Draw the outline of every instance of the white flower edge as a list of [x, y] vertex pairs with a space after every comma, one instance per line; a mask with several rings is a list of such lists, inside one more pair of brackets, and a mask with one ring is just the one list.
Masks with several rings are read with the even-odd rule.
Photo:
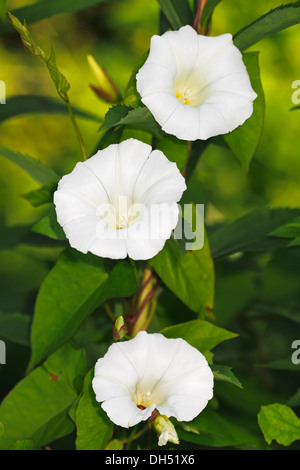
[[144, 104], [150, 111], [165, 132], [184, 140], [193, 141], [199, 139], [206, 140], [211, 137], [222, 134], [227, 134], [245, 122], [253, 114], [253, 101], [258, 97], [252, 88], [248, 73], [243, 61], [242, 55], [238, 48], [233, 44], [232, 37], [229, 33], [213, 37], [199, 35], [191, 26], [187, 25], [176, 31], [168, 31], [161, 36], [154, 35], [151, 39], [150, 52], [148, 58], [137, 74], [136, 78], [138, 91]]
[[213, 395], [213, 374], [204, 356], [196, 349], [180, 338], [167, 338], [158, 333], [149, 334], [143, 331], [138, 333], [134, 339], [124, 342], [116, 343], [110, 346], [104, 357], [98, 360], [95, 367], [95, 374], [92, 385], [98, 402], [102, 402], [102, 407], [109, 417], [115, 424], [127, 428], [150, 418], [156, 408], [159, 413], [168, 417], [174, 417], [180, 421], [191, 421], [204, 409]]

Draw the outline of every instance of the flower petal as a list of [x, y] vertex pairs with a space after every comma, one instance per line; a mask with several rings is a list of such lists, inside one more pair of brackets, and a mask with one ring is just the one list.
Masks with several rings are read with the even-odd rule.
[[154, 92], [162, 92], [171, 93], [173, 89], [174, 79], [174, 73], [173, 73], [163, 65], [159, 64], [153, 64], [148, 62], [139, 70], [137, 77], [137, 89], [140, 94], [144, 97]]
[[87, 253], [91, 245], [96, 238], [97, 237], [98, 225], [101, 221], [98, 217], [85, 215], [67, 223], [63, 225], [63, 229], [68, 239], [71, 246], [79, 251], [83, 253]]
[[198, 57], [199, 37], [195, 30], [190, 26], [188, 25], [181, 28], [177, 31], [167, 31], [162, 37], [170, 44], [175, 59], [176, 65], [176, 72], [185, 75], [187, 75], [193, 67]]
[[127, 428], [135, 425], [142, 421], [147, 420], [151, 415], [156, 405], [152, 405], [144, 410], [140, 410], [129, 397], [120, 397], [108, 400], [102, 403], [101, 407], [107, 414], [111, 421], [120, 426]]
[[127, 256], [127, 252], [126, 243], [124, 239], [116, 238], [111, 238], [97, 237], [92, 242], [89, 247], [89, 251], [94, 254], [98, 256], [113, 259], [125, 259]]
[[173, 51], [169, 42], [165, 39], [164, 35], [161, 36], [155, 35], [151, 37], [150, 48], [148, 57], [146, 62], [152, 64], [159, 65], [170, 71], [174, 76], [177, 70], [176, 68], [176, 64], [174, 61], [174, 56]]
[[172, 115], [181, 104], [179, 100], [175, 96], [173, 89], [172, 92], [167, 93], [159, 91], [152, 92], [143, 97], [142, 95], [142, 101], [146, 107], [150, 110], [157, 122], [162, 126]]
[[169, 161], [161, 151], [155, 149], [151, 154], [137, 180], [134, 189], [134, 198], [146, 205], [167, 202], [176, 202], [180, 200], [186, 188], [185, 180], [178, 170], [176, 163]]
[[138, 140], [131, 138], [120, 143], [118, 147], [118, 154], [119, 162], [118, 173], [119, 185], [122, 189], [124, 195], [132, 195], [133, 189], [137, 179], [143, 170], [148, 158], [152, 151], [152, 147]]
[[62, 177], [58, 185], [58, 189], [55, 194], [60, 190], [67, 190], [77, 195], [87, 202], [95, 207], [100, 203], [98, 202], [107, 203], [108, 201], [107, 194], [102, 184], [99, 180], [96, 175], [91, 172], [89, 168], [82, 162], [78, 162], [72, 172]]
[[62, 188], [54, 193], [54, 203], [57, 208], [57, 217], [58, 221], [62, 227], [66, 224], [77, 218], [85, 216], [95, 216], [96, 212], [96, 206], [81, 195], [76, 193], [72, 190]]
[[167, 121], [163, 125], [162, 129], [169, 134], [174, 135], [178, 138], [181, 139], [188, 140], [192, 141], [199, 138], [200, 120], [199, 108], [188, 106], [180, 103], [180, 105]]

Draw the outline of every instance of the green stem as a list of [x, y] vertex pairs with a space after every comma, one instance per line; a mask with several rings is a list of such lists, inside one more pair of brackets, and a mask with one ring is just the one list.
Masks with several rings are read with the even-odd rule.
[[87, 155], [85, 147], [81, 133], [74, 115], [73, 110], [70, 104], [69, 100], [67, 101], [65, 101], [68, 108], [69, 113], [75, 132], [80, 145], [81, 150], [84, 160], [87, 160]]
[[147, 426], [145, 427], [140, 431], [135, 434], [136, 429], [138, 425], [136, 427], [130, 435], [128, 439], [125, 439], [121, 441], [124, 444], [126, 444], [126, 450], [129, 450], [129, 447], [127, 446], [130, 446], [132, 441], [136, 440], [141, 437], [141, 436], [147, 432], [148, 428]]

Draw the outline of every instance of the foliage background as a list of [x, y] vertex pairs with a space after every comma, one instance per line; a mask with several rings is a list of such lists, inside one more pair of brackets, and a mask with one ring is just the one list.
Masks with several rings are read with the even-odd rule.
[[[217, 324], [239, 334], [238, 338], [224, 343], [215, 349], [216, 359], [231, 366], [245, 388], [236, 388], [229, 384], [218, 383], [217, 397], [224, 416], [263, 437], [256, 421], [261, 406], [273, 403], [286, 403], [298, 391], [300, 366], [291, 365], [291, 343], [299, 337], [300, 275], [300, 249], [281, 245], [277, 250], [252, 253], [216, 261], [215, 315]], [[211, 145], [204, 153], [194, 174], [185, 200], [205, 204], [207, 229], [210, 234], [220, 224], [234, 220], [254, 209], [284, 207], [300, 209], [299, 112], [291, 110], [292, 82], [300, 78], [300, 26], [294, 26], [261, 41], [249, 50], [259, 50], [261, 75], [266, 101], [265, 123], [261, 140], [247, 174], [234, 156], [227, 148]], [[74, 14], [62, 15], [31, 25], [30, 31], [46, 51], [51, 42], [56, 52], [58, 65], [71, 84], [70, 97], [72, 104], [97, 114], [100, 122], [84, 119], [78, 120], [89, 155], [97, 145], [99, 125], [109, 106], [97, 99], [88, 85], [94, 81], [85, 56], [91, 53], [113, 78], [123, 92], [133, 67], [143, 52], [148, 49], [151, 36], [157, 33], [159, 6], [155, 0], [129, 0], [125, 2], [99, 6]], [[7, 229], [32, 224], [48, 212], [44, 208], [34, 209], [20, 195], [38, 187], [31, 179], [12, 163], [0, 156], [0, 309], [4, 312], [20, 312], [32, 314], [38, 289], [62, 249], [59, 244], [46, 247], [14, 240]], [[8, 120], [0, 124], [0, 144], [38, 158], [61, 174], [68, 173], [81, 156], [68, 115], [27, 115]], [[7, 85], [7, 97], [18, 94], [38, 94], [56, 97], [55, 91], [42, 63], [26, 52], [17, 33], [2, 36], [0, 43], [0, 77]], [[224, 0], [215, 10], [212, 27], [212, 36], [228, 32], [234, 33], [278, 4], [275, 0], [255, 1]], [[30, 356], [29, 347], [7, 341], [7, 366], [0, 366], [0, 399], [4, 397], [24, 375]], [[169, 292], [162, 299], [156, 320], [150, 325], [153, 332], [165, 326], [161, 312], [168, 306], [178, 322], [184, 317], [193, 320], [195, 316]], [[95, 342], [87, 345], [88, 362], [91, 367], [107, 346]], [[67, 437], [52, 444], [54, 448], [73, 448], [73, 439]], [[9, 9], [32, 3], [25, 0], [10, 0]], [[260, 367], [274, 361], [280, 361], [268, 367]], [[299, 412], [300, 399], [293, 410]], [[294, 314], [296, 322], [286, 318]], [[289, 448], [300, 448], [296, 442]]]

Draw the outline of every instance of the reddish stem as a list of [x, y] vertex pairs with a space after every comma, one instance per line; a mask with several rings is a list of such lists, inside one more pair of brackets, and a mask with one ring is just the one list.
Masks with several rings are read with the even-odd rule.
[[155, 293], [159, 286], [159, 282], [157, 282], [149, 293], [145, 298], [134, 315], [127, 319], [127, 320], [129, 324], [129, 334], [131, 335], [132, 332], [135, 324], [139, 317], [143, 311], [143, 310], [147, 304], [147, 303], [151, 301], [155, 294]]
[[132, 304], [128, 313], [128, 321], [132, 315], [137, 304], [139, 299], [141, 296], [146, 287], [149, 283], [154, 277], [154, 275], [152, 272], [151, 274], [141, 287], [134, 300]]
[[197, 30], [199, 21], [200, 20], [200, 16], [202, 12], [202, 0], [198, 0], [198, 3], [196, 15], [194, 20], [193, 27], [196, 31]]

